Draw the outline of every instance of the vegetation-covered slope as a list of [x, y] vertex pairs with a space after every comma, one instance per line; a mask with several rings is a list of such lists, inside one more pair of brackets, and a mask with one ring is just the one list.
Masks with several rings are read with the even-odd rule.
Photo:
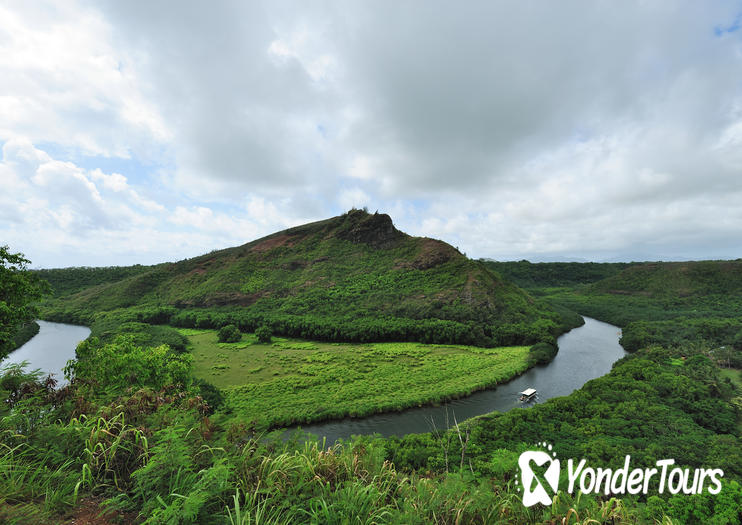
[[[679, 494], [673, 495], [666, 491], [660, 496], [655, 482], [647, 496], [623, 496], [614, 508], [624, 510], [626, 515], [612, 519], [605, 514], [594, 523], [741, 523], [742, 491], [738, 482], [742, 473], [738, 419], [741, 390], [721, 378], [719, 370], [699, 349], [671, 350], [653, 347], [644, 349], [617, 362], [609, 374], [590, 381], [569, 396], [552, 399], [531, 409], [494, 413], [467, 421], [471, 428], [471, 439], [467, 449], [474, 471], [485, 477], [489, 476], [508, 486], [515, 481], [519, 453], [544, 440], [548, 441], [561, 458], [585, 458], [589, 464], [618, 467], [628, 454], [637, 465], [654, 465], [659, 459], [672, 458], [679, 464], [693, 468], [720, 468], [724, 471], [723, 488], [720, 496]], [[441, 467], [447, 459], [436, 436], [428, 434], [391, 438], [386, 445], [397, 468], [420, 472]], [[461, 453], [460, 443], [454, 438], [447, 456], [457, 458]], [[672, 515], [673, 521], [663, 521], [663, 513]]]
[[[57, 394], [38, 379], [15, 370], [0, 372], [0, 391], [10, 402], [0, 404], [0, 521], [20, 524], [69, 523], [91, 505], [97, 515], [99, 504], [112, 514], [110, 523], [432, 523], [580, 523], [645, 524], [739, 523], [742, 500], [739, 432], [734, 429], [735, 410], [728, 400], [739, 393], [720, 381], [716, 368], [700, 354], [679, 363], [678, 354], [658, 348], [640, 352], [619, 362], [610, 374], [590, 382], [570, 396], [554, 399], [527, 410], [515, 410], [463, 422], [449, 431], [387, 439], [357, 437], [340, 446], [273, 440], [243, 424], [229, 423], [218, 413], [210, 414], [189, 378], [190, 358], [171, 355], [166, 348], [140, 348], [124, 342], [100, 346], [89, 342], [81, 345], [72, 385]], [[591, 465], [618, 467], [627, 453], [635, 465], [652, 465], [660, 458], [674, 458], [681, 467], [723, 468], [722, 491], [719, 495], [658, 493], [656, 477], [648, 495], [567, 494], [564, 467], [559, 492], [550, 506], [524, 507], [516, 482], [519, 454], [546, 439], [561, 460], [585, 458]]]
[[91, 323], [97, 313], [127, 308], [173, 308], [156, 311], [166, 318], [158, 320], [183, 326], [216, 327], [232, 322], [249, 331], [262, 324], [269, 324], [276, 333], [329, 340], [410, 340], [491, 345], [500, 344], [532, 343], [552, 337], [561, 330], [561, 316], [535, 300], [526, 293], [440, 240], [408, 236], [395, 228], [389, 216], [353, 210], [341, 216], [289, 229], [240, 246], [174, 263], [155, 266], [142, 272], [140, 267], [121, 280], [99, 284], [55, 300], [44, 307], [46, 318]]
[[592, 291], [619, 294], [635, 294], [656, 297], [670, 297], [679, 298], [691, 296], [706, 296], [714, 294], [742, 294], [742, 259], [732, 261], [704, 261], [647, 263], [632, 265], [620, 272], [595, 283], [592, 287]]
[[151, 271], [154, 267], [150, 266], [135, 265], [127, 267], [116, 266], [110, 267], [75, 267], [55, 269], [47, 269], [31, 270], [35, 274], [51, 284], [51, 292], [55, 297], [59, 297], [72, 294], [91, 287], [107, 283], [117, 282], [126, 278]]
[[[554, 287], [529, 288], [530, 292], [555, 306], [560, 306], [622, 327], [623, 333], [621, 343], [627, 350], [632, 351], [655, 344], [676, 347], [690, 344], [707, 346], [716, 361], [725, 366], [742, 367], [742, 260], [728, 261], [656, 262], [633, 264], [596, 282]], [[558, 276], [556, 282], [565, 282], [564, 276]]]
[[629, 267], [631, 263], [599, 263], [589, 262], [585, 263], [567, 262], [532, 263], [526, 260], [505, 262], [488, 260], [482, 260], [484, 265], [522, 288], [529, 289], [544, 287], [566, 287], [590, 284], [614, 275]]

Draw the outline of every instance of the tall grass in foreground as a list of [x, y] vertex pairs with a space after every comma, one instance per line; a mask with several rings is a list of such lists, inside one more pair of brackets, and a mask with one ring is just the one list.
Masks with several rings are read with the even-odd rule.
[[177, 420], [146, 438], [144, 430], [126, 424], [122, 413], [106, 418], [83, 418], [55, 424], [59, 436], [74, 432], [83, 451], [80, 457], [55, 465], [52, 451], [47, 453], [27, 443], [0, 446], [0, 503], [8, 507], [0, 512], [0, 519], [12, 517], [16, 523], [60, 522], [64, 512], [69, 512], [83, 495], [105, 498], [102, 508], [129, 512], [142, 523], [267, 524], [292, 523], [359, 524], [560, 523], [569, 524], [608, 523], [636, 523], [640, 517], [617, 499], [601, 501], [591, 497], [558, 493], [550, 507], [524, 508], [514, 487], [474, 478], [469, 471], [439, 475], [401, 472], [386, 459], [382, 440], [360, 439], [341, 445], [275, 443], [251, 438], [209, 444], [202, 427], [195, 420], [177, 416]]
[[0, 442], [0, 505], [13, 505], [24, 506], [29, 502], [34, 502], [35, 506], [28, 506], [27, 511], [31, 514], [35, 514], [37, 509], [46, 512], [52, 511], [75, 502], [75, 484], [78, 477], [72, 468], [73, 460], [68, 460], [59, 465], [51, 465], [49, 454], [38, 456], [39, 451], [32, 451], [28, 445], [22, 444], [11, 446]]
[[[666, 511], [689, 517], [726, 512], [726, 519], [714, 523], [734, 523], [735, 511], [742, 502], [742, 491], [736, 481], [730, 481], [718, 499], [684, 498], [638, 502], [636, 498], [612, 499], [599, 496], [557, 494], [550, 506], [523, 507], [520, 495], [506, 473], [514, 471], [517, 449], [480, 449], [482, 440], [462, 440], [458, 424], [443, 437], [421, 435], [402, 440], [360, 437], [327, 448], [326, 443], [270, 440], [245, 424], [228, 426], [227, 417], [208, 414], [199, 395], [172, 387], [121, 390], [117, 399], [92, 407], [85, 396], [68, 391], [64, 399], [33, 376], [21, 377], [0, 375], [4, 404], [0, 404], [0, 523], [67, 523], [81, 512], [102, 511], [122, 514], [125, 523], [172, 524], [188, 523], [215, 524], [305, 523], [310, 524], [404, 524], [655, 523], [663, 519]], [[443, 444], [452, 444], [451, 461], [444, 461], [450, 451]]]
[[625, 508], [620, 500], [599, 501], [593, 498], [558, 495], [550, 508], [525, 509], [520, 500], [520, 495], [509, 486], [501, 487], [489, 481], [476, 480], [469, 472], [440, 475], [424, 475], [399, 472], [386, 458], [382, 441], [362, 439], [326, 448], [319, 443], [304, 443], [300, 446], [264, 442], [250, 438], [238, 444], [227, 442], [218, 447], [205, 444], [198, 429], [182, 422], [156, 433], [146, 464], [131, 474], [131, 488], [108, 501], [110, 508], [137, 509], [144, 523], [191, 523], [268, 524], [274, 523], [369, 524], [541, 523], [550, 521], [568, 523], [635, 523], [635, 516]]

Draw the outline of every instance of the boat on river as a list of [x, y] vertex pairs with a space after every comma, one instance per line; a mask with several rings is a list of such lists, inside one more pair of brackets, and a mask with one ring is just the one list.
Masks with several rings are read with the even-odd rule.
[[523, 402], [531, 401], [537, 394], [537, 390], [533, 389], [534, 388], [529, 388], [519, 393], [521, 394], [520, 395], [519, 400]]

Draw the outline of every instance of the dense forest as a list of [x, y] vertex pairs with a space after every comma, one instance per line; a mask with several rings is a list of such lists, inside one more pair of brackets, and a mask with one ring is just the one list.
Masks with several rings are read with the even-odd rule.
[[[738, 371], [741, 353], [740, 262], [610, 264], [469, 262], [457, 259], [421, 271], [443, 290], [441, 307], [431, 293], [396, 310], [389, 291], [424, 294], [427, 281], [394, 277], [388, 286], [383, 275], [393, 275], [404, 248], [353, 243], [363, 236], [351, 220], [350, 233], [322, 229], [332, 240], [306, 246], [347, 246], [364, 254], [391, 249], [394, 254], [355, 259], [363, 270], [340, 286], [341, 295], [357, 307], [364, 296], [388, 315], [352, 320], [346, 308], [337, 319], [320, 309], [317, 317], [286, 313], [279, 298], [279, 276], [292, 275], [287, 268], [269, 276], [265, 305], [277, 306], [281, 315], [265, 315], [269, 307], [211, 303], [221, 284], [209, 284], [206, 261], [220, 259], [213, 254], [171, 266], [139, 267], [130, 274], [118, 269], [53, 271], [46, 274], [59, 295], [41, 304], [44, 317], [92, 322], [93, 336], [77, 348], [77, 360], [66, 369], [71, 384], [55, 391], [53, 381], [13, 365], [0, 374], [3, 403], [0, 409], [0, 519], [13, 523], [64, 522], [103, 512], [103, 522], [204, 523], [740, 523], [742, 503], [742, 384]], [[458, 423], [452, 429], [385, 439], [367, 435], [334, 445], [295, 438], [284, 440], [260, 427], [249, 413], [240, 417], [219, 388], [197, 376], [195, 341], [231, 324], [243, 340], [213, 344], [227, 352], [242, 345], [248, 351], [278, 352], [280, 345], [316, 345], [317, 367], [339, 365], [330, 359], [334, 343], [293, 342], [277, 336], [300, 336], [318, 341], [411, 340], [450, 343], [459, 324], [485, 336], [472, 344], [523, 340], [524, 335], [505, 336], [492, 326], [526, 332], [544, 324], [525, 340], [550, 342], [569, 325], [575, 326], [576, 312], [622, 326], [622, 344], [633, 353], [616, 363], [609, 374], [591, 381], [572, 394], [522, 410], [491, 414]], [[562, 458], [582, 458], [599, 465], [618, 467], [626, 454], [645, 466], [666, 457], [687, 468], [723, 469], [721, 493], [625, 495], [556, 493], [550, 506], [523, 507], [515, 476], [520, 453], [547, 439]], [[400, 359], [413, 368], [431, 351], [414, 347], [351, 347], [364, 367], [363, 352], [380, 363]], [[160, 293], [190, 273], [190, 302]], [[514, 303], [513, 309], [502, 311], [494, 304], [485, 317], [466, 317], [488, 300]], [[284, 296], [291, 308], [317, 294], [331, 297], [328, 287], [306, 295]], [[20, 265], [1, 275], [6, 281], [30, 274]], [[372, 268], [378, 269], [372, 286], [358, 282]], [[472, 303], [465, 300], [472, 274], [483, 289], [472, 288]], [[405, 332], [403, 326], [416, 320], [425, 330]], [[420, 258], [420, 246], [405, 253], [413, 262]], [[28, 308], [38, 295], [31, 295], [17, 307]], [[249, 254], [262, 241], [237, 249]], [[214, 262], [216, 275], [232, 271]]]
[[527, 260], [503, 262], [484, 259], [480, 261], [486, 266], [521, 287], [527, 289], [533, 289], [557, 287], [574, 287], [579, 285], [590, 284], [612, 276], [628, 267], [631, 263], [595, 263], [591, 262], [583, 263], [560, 262], [546, 263], [532, 263]]

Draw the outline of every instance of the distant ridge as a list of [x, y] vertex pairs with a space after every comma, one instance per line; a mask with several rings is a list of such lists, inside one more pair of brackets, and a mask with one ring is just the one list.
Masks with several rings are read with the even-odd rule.
[[672, 296], [677, 297], [709, 295], [723, 293], [742, 293], [742, 259], [728, 261], [649, 262], [631, 265], [614, 275], [593, 284], [591, 290], [598, 292], [629, 295], [642, 295], [658, 297]]

